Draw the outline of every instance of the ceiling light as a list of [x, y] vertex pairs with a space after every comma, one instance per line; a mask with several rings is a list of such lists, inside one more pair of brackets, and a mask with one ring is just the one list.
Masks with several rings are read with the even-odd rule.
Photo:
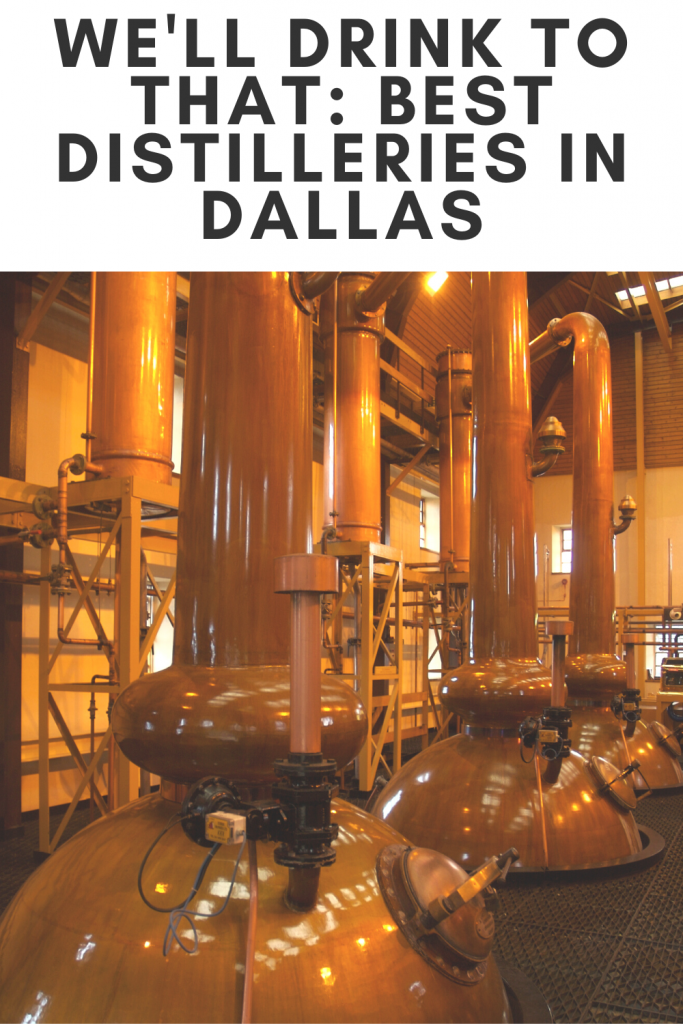
[[428, 278], [426, 282], [426, 287], [433, 295], [439, 290], [448, 277], [448, 272], [433, 272]]

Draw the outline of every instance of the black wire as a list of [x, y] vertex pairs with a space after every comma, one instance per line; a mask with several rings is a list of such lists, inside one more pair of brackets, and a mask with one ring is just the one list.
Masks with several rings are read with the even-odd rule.
[[520, 745], [520, 755], [521, 759], [524, 764], [528, 764], [532, 763], [536, 754], [536, 741], [534, 741], [533, 751], [531, 756], [529, 760], [525, 759], [523, 751], [525, 745], [523, 739]]
[[[220, 915], [226, 908], [232, 894], [237, 872], [246, 843], [246, 834], [236, 860], [228, 892], [224, 901], [218, 910], [211, 913], [205, 913], [198, 911], [191, 911], [186, 909], [198, 890], [210, 863], [221, 844], [214, 844], [201, 866], [190, 893], [185, 901], [183, 906], [174, 910], [169, 913], [169, 923], [165, 934], [163, 946], [163, 954], [167, 955], [170, 950], [174, 937], [181, 949], [190, 954], [195, 953], [198, 949], [198, 935], [193, 917], [213, 918]], [[191, 949], [184, 944], [177, 931], [178, 924], [184, 919], [187, 921], [193, 933], [193, 945]]]
[[[151, 903], [144, 894], [142, 886], [142, 877], [146, 864], [151, 853], [163, 836], [182, 820], [181, 812], [176, 812], [150, 846], [143, 859], [138, 874], [138, 891], [145, 905], [155, 912], [169, 914], [169, 923], [164, 937], [163, 954], [166, 956], [173, 938], [186, 953], [195, 953], [198, 948], [198, 939], [196, 927], [192, 918], [196, 916], [209, 918], [217, 916], [225, 910], [232, 894], [237, 872], [246, 843], [245, 835], [236, 861], [227, 896], [219, 909], [209, 914], [186, 909], [200, 888], [210, 864], [221, 844], [214, 844], [204, 859], [198, 871], [189, 894], [182, 902], [172, 907], [158, 907]], [[186, 947], [177, 932], [177, 927], [182, 919], [186, 919], [193, 932], [194, 944], [192, 948]]]
[[142, 888], [142, 877], [145, 866], [151, 853], [161, 839], [168, 831], [182, 820], [180, 812], [176, 812], [169, 821], [165, 828], [159, 834], [155, 839], [147, 851], [142, 861], [138, 874], [138, 891], [143, 901], [151, 910], [161, 913], [169, 913], [182, 907], [183, 902], [173, 907], [158, 907], [152, 904], [146, 897]]

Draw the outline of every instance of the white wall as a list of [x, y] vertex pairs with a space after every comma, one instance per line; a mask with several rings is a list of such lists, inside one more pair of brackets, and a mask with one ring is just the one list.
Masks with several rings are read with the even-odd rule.
[[[646, 551], [646, 585], [645, 602], [649, 605], [667, 604], [668, 582], [668, 565], [667, 542], [671, 537], [674, 551], [673, 594], [674, 604], [683, 602], [683, 467], [669, 467], [646, 470], [646, 507], [638, 510], [637, 519], [645, 515]], [[537, 591], [539, 605], [544, 602], [543, 553], [545, 545], [552, 546], [553, 527], [571, 525], [572, 497], [572, 477], [567, 475], [538, 478], [534, 483], [538, 560]], [[626, 532], [616, 537], [616, 604], [620, 607], [638, 604], [637, 574], [638, 530], [635, 522]], [[636, 471], [620, 471], [615, 473], [614, 485], [615, 521], [619, 522], [617, 503], [627, 494], [636, 497]], [[566, 574], [553, 573], [550, 578], [550, 603], [554, 605], [569, 604], [569, 584], [565, 590], [561, 583]], [[654, 648], [646, 648], [646, 667], [654, 671]]]

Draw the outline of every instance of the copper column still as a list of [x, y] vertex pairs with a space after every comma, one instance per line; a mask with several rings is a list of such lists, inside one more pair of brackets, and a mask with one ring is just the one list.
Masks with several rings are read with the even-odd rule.
[[633, 817], [600, 791], [586, 760], [575, 751], [560, 762], [544, 762], [535, 754], [527, 764], [520, 759], [519, 723], [551, 703], [551, 676], [539, 662], [537, 653], [534, 543], [533, 472], [526, 283], [525, 273], [474, 273], [472, 280], [473, 308], [473, 419], [474, 449], [470, 578], [471, 634], [469, 663], [444, 680], [440, 692], [443, 705], [467, 720], [464, 733], [434, 745], [410, 761], [383, 790], [374, 812], [413, 841], [435, 848], [467, 866], [480, 863], [488, 849], [515, 845], [521, 854], [516, 871], [596, 865], [637, 854], [642, 844]]
[[138, 476], [170, 485], [173, 465], [171, 461], [175, 343], [176, 272], [110, 272], [97, 274], [92, 385], [92, 425], [91, 460], [101, 465], [105, 476]]
[[[384, 335], [384, 308], [387, 301], [408, 275], [404, 273], [382, 273], [375, 276], [365, 273], [341, 273], [337, 284], [336, 337], [332, 295], [323, 298], [321, 313], [321, 332], [326, 354], [324, 473], [324, 525], [336, 525], [340, 541], [381, 541], [380, 439], [380, 397], [379, 348]], [[334, 347], [337, 351], [335, 390]]]
[[[167, 920], [144, 905], [136, 888], [142, 855], [181, 809], [178, 803], [153, 793], [96, 822], [58, 850], [21, 890], [0, 923], [0, 1020], [40, 1019], [45, 1024], [77, 1020], [237, 1021], [242, 1015], [247, 919], [256, 920], [251, 1020], [292, 1022], [339, 1021], [512, 1021], [512, 1012], [490, 949], [493, 937], [487, 912], [472, 899], [447, 935], [457, 945], [440, 967], [407, 941], [378, 884], [378, 858], [403, 840], [372, 816], [339, 800], [330, 809], [340, 832], [336, 863], [324, 868], [324, 886], [310, 912], [295, 912], [283, 902], [289, 870], [274, 860], [272, 843], [258, 845], [258, 909], [242, 894], [257, 887], [246, 856], [236, 868], [237, 846], [221, 847], [210, 867], [197, 906], [205, 914], [215, 914], [224, 902], [234, 870], [238, 888], [221, 916], [197, 917], [198, 955], [162, 954]], [[129, 686], [113, 709], [114, 728], [123, 745], [152, 770], [185, 783], [207, 773], [250, 784], [269, 781], [272, 762], [289, 750], [289, 598], [274, 593], [273, 557], [308, 549], [311, 523], [311, 429], [309, 324], [291, 298], [285, 274], [224, 274], [193, 275], [188, 355], [179, 533], [179, 576], [174, 667]], [[365, 735], [364, 713], [350, 689], [324, 678], [318, 725], [308, 716], [297, 742], [321, 747], [341, 765], [356, 753]], [[165, 832], [147, 862], [142, 883], [158, 905], [177, 906], [188, 894], [202, 857], [179, 827]], [[315, 691], [315, 650], [305, 641], [306, 688]], [[99, 984], [80, 984], [91, 955], [96, 957]], [[305, 601], [304, 615], [312, 620], [313, 601]]]
[[[210, 273], [193, 275], [184, 406], [183, 465], [180, 496], [174, 661], [171, 668], [148, 676], [129, 687], [116, 704], [113, 719], [115, 736], [126, 756], [148, 770], [176, 782], [190, 783], [215, 772], [244, 783], [264, 783], [272, 777], [272, 759], [286, 756], [289, 745], [289, 598], [273, 592], [273, 561], [276, 556], [310, 550], [312, 511], [312, 433], [310, 320], [293, 301], [285, 275], [265, 273]], [[322, 711], [323, 751], [343, 767], [362, 741], [365, 712], [349, 686], [324, 678]]]
[[615, 609], [614, 536], [627, 528], [635, 515], [635, 502], [627, 495], [620, 504], [621, 526], [614, 525], [614, 484], [610, 346], [604, 326], [590, 314], [576, 312], [556, 321], [531, 345], [532, 361], [558, 346], [574, 340], [573, 403], [574, 414], [572, 544], [570, 616], [575, 625], [566, 665], [568, 704], [572, 713], [572, 745], [587, 757], [601, 754], [623, 768], [637, 758], [643, 770], [630, 776], [637, 789], [678, 787], [683, 784], [683, 774], [676, 758], [671, 755], [642, 720], [628, 721], [633, 715], [624, 711], [623, 704], [638, 703], [636, 691], [627, 689], [626, 664], [615, 657]]

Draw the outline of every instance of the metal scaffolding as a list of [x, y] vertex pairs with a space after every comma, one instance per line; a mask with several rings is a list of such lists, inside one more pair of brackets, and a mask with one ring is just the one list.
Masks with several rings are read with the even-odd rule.
[[[118, 694], [143, 673], [153, 644], [165, 615], [171, 618], [170, 607], [175, 591], [175, 571], [163, 593], [151, 575], [152, 590], [160, 601], [149, 629], [141, 629], [141, 572], [143, 545], [143, 524], [177, 517], [178, 488], [134, 477], [94, 480], [70, 484], [68, 488], [69, 517], [75, 512], [80, 526], [90, 518], [92, 534], [101, 536], [104, 543], [88, 580], [82, 580], [72, 553], [68, 552], [72, 581], [78, 600], [59, 639], [52, 645], [50, 560], [51, 548], [43, 548], [41, 554], [39, 653], [39, 850], [44, 856], [54, 852], [79, 801], [89, 785], [101, 813], [108, 813], [138, 795], [137, 770], [121, 753], [113, 740], [111, 725], [104, 734], [87, 766], [57, 703], [57, 693], [64, 692]], [[95, 682], [53, 683], [50, 678], [58, 658], [67, 650], [72, 629], [84, 612], [94, 630], [96, 649], [109, 652], [109, 681]], [[49, 718], [51, 714], [81, 773], [81, 778], [69, 806], [54, 835], [50, 835], [49, 778]], [[105, 559], [113, 548], [116, 552], [115, 606], [115, 636], [107, 637], [91, 598]], [[109, 795], [106, 804], [96, 784], [96, 775], [109, 751]], [[150, 576], [150, 569], [145, 565], [145, 574]]]

